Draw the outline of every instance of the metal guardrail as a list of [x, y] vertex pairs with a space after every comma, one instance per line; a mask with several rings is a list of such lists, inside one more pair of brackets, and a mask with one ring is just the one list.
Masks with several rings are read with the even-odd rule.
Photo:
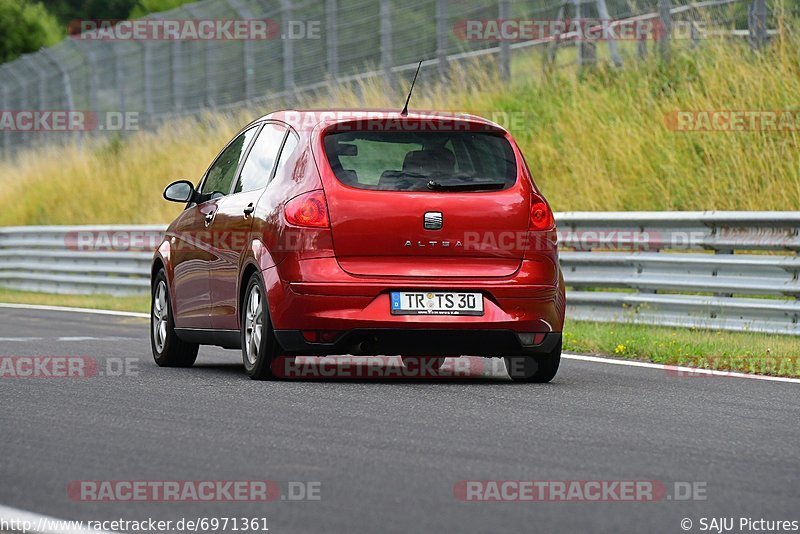
[[800, 335], [800, 279], [800, 212], [621, 212], [617, 213], [570, 212], [557, 214], [561, 247], [560, 259], [567, 285], [568, 317], [572, 319], [655, 324], [728, 330], [743, 330]]
[[[568, 288], [568, 319], [642, 323], [729, 330], [741, 330], [800, 335], [800, 212], [567, 212], [556, 214], [561, 248], [561, 262]], [[28, 227], [0, 228], [0, 285], [14, 289], [66, 293], [102, 293], [118, 295], [147, 292], [152, 251], [161, 238], [163, 226], [86, 226], [82, 227]]]

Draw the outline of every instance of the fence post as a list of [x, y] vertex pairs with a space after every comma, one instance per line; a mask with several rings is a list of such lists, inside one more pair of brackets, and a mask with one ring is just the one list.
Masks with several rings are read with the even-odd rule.
[[281, 0], [282, 9], [281, 10], [281, 31], [284, 36], [283, 41], [283, 65], [284, 87], [285, 98], [287, 105], [291, 105], [295, 101], [294, 94], [295, 87], [294, 70], [294, 52], [293, 41], [289, 38], [288, 31], [288, 26], [291, 19], [292, 5], [290, 0]]
[[[10, 111], [9, 99], [9, 94], [8, 85], [4, 84], [0, 86], [2, 89], [2, 105], [0, 105], [0, 111]], [[10, 156], [10, 130], [6, 128], [2, 128], [3, 132], [3, 148], [4, 156], [7, 160]]]
[[88, 74], [89, 100], [89, 106], [92, 113], [98, 113], [97, 90], [97, 70], [96, 66], [97, 64], [95, 52], [90, 51], [87, 57], [85, 55]]
[[[205, 71], [206, 75], [203, 81], [203, 105], [214, 108], [216, 99], [216, 77], [212, 75], [213, 69], [214, 47], [218, 44], [211, 40], [206, 40], [204, 45], [205, 53]], [[196, 3], [191, 3], [184, 6], [196, 20], [202, 20], [204, 16], [203, 12], [198, 8]]]
[[47, 72], [39, 67], [39, 65], [35, 62], [31, 56], [24, 56], [20, 59], [29, 63], [32, 69], [36, 71], [39, 82], [38, 85], [38, 110], [47, 110], [46, 103]]
[[[63, 84], [67, 110], [75, 110], [75, 106], [71, 84], [71, 79], [68, 70], [64, 67], [63, 63], [58, 61], [54, 56], [52, 50], [49, 48], [43, 48], [42, 51], [43, 57], [50, 62], [61, 75]], [[81, 132], [76, 132], [79, 141], [81, 137]]]
[[767, 11], [766, 0], [753, 0], [750, 7], [748, 19], [749, 25], [751, 47], [755, 49], [761, 48], [767, 44], [768, 35], [767, 32]]
[[436, 0], [436, 53], [440, 78], [444, 81], [447, 77], [448, 70], [447, 55], [448, 39], [447, 16], [447, 0]]
[[[585, 42], [582, 35], [579, 35], [575, 40], [577, 52], [577, 61], [579, 68], [588, 63], [593, 63], [596, 58], [596, 52], [593, 43]], [[572, 0], [575, 13], [575, 20], [574, 27], [583, 28], [582, 17], [582, 0]]]
[[327, 61], [328, 74], [332, 82], [335, 83], [339, 75], [338, 52], [337, 17], [337, 0], [326, 0], [325, 5], [326, 29]]
[[172, 89], [173, 103], [175, 111], [180, 111], [183, 106], [183, 98], [182, 91], [183, 87], [182, 78], [183, 70], [182, 57], [182, 42], [178, 39], [174, 41], [170, 47], [170, 52], [172, 59], [172, 77], [171, 81]]
[[121, 109], [117, 110], [121, 113], [125, 113], [127, 109], [126, 96], [126, 89], [127, 87], [122, 60], [121, 47], [111, 43], [115, 65], [115, 86], [119, 94], [119, 105]]
[[[611, 56], [616, 67], [621, 67], [623, 63], [618, 51], [616, 40], [613, 37], [613, 31], [610, 31], [608, 36], [603, 36], [608, 39], [608, 44]], [[597, 9], [601, 20], [601, 24], [610, 24], [611, 18], [607, 7], [606, 0], [597, 0]]]
[[[560, 46], [560, 35], [555, 35], [553, 40], [545, 46], [543, 48], [542, 57], [543, 71], [546, 75], [554, 66], [557, 58], [557, 53]], [[565, 15], [565, 3], [561, 3], [555, 20], [559, 22], [564, 21]]]
[[[501, 38], [500, 44], [499, 67], [499, 75], [501, 80], [506, 81], [510, 80], [510, 44], [507, 39]], [[503, 20], [510, 19], [510, 9], [509, 0], [499, 0], [498, 7], [498, 19]]]
[[666, 61], [668, 61], [670, 56], [670, 42], [672, 29], [671, 10], [671, 0], [659, 0], [658, 8], [659, 8], [660, 31], [658, 32], [661, 57]]
[[[243, 58], [244, 80], [244, 92], [245, 100], [249, 102], [253, 97], [253, 81], [255, 64], [254, 62], [252, 41], [249, 36], [243, 42]], [[250, 10], [243, 6], [239, 0], [227, 0], [227, 2], [241, 19], [252, 19], [254, 18]], [[287, 39], [289, 34], [286, 32]]]
[[384, 72], [385, 82], [388, 87], [394, 87], [392, 69], [393, 64], [392, 53], [392, 32], [390, 0], [380, 0], [380, 32], [381, 54], [381, 65]]
[[141, 43], [143, 52], [142, 56], [143, 66], [143, 74], [144, 78], [143, 82], [144, 100], [144, 106], [148, 124], [152, 124], [153, 119], [154, 109], [152, 94], [152, 63], [153, 59], [152, 48], [152, 41], [146, 40]]

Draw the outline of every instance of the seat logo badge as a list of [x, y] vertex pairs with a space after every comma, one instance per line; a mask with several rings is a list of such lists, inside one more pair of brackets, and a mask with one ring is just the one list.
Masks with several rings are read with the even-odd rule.
[[430, 230], [438, 230], [442, 229], [443, 225], [443, 216], [441, 212], [426, 212], [424, 216], [424, 228]]

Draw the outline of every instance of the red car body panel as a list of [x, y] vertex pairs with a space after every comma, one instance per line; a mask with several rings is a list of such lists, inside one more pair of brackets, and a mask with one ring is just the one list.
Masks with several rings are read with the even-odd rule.
[[[518, 173], [515, 185], [499, 191], [465, 192], [426, 192], [364, 190], [346, 185], [336, 178], [325, 156], [323, 140], [326, 134], [350, 127], [366, 112], [324, 111], [278, 112], [256, 120], [285, 123], [298, 138], [297, 146], [266, 189], [232, 195], [189, 206], [169, 227], [155, 257], [154, 272], [164, 267], [170, 289], [176, 330], [182, 337], [191, 331], [204, 332], [201, 342], [235, 347], [233, 332], [238, 331], [243, 286], [252, 272], [262, 273], [272, 325], [277, 332], [335, 331], [346, 337], [349, 332], [377, 330], [457, 331], [473, 330], [560, 334], [564, 321], [564, 284], [558, 264], [555, 228], [533, 231], [529, 226], [533, 199], [544, 201], [512, 136], [494, 123], [472, 116], [414, 114], [404, 117], [393, 111], [372, 112], [375, 120], [389, 120], [400, 127], [448, 121], [448, 126], [503, 135], [513, 149]], [[389, 294], [393, 290], [437, 290], [478, 292], [484, 295], [484, 315], [392, 315]], [[315, 189], [323, 192], [331, 225], [323, 228], [300, 228], [287, 222], [284, 210], [287, 201]], [[287, 352], [329, 354], [332, 346], [290, 343], [279, 337]], [[443, 213], [445, 223], [441, 230], [427, 230], [421, 223], [422, 214], [431, 211]], [[254, 212], [244, 217], [243, 209], [252, 204]], [[213, 221], [206, 227], [206, 216], [213, 212]], [[523, 236], [525, 246], [514, 244]]]

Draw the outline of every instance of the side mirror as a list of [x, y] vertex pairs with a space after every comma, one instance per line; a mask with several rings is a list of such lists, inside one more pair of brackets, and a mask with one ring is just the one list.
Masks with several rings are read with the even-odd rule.
[[174, 202], [185, 203], [192, 199], [195, 193], [194, 185], [190, 182], [186, 180], [179, 180], [169, 185], [164, 191], [163, 196], [166, 200]]

